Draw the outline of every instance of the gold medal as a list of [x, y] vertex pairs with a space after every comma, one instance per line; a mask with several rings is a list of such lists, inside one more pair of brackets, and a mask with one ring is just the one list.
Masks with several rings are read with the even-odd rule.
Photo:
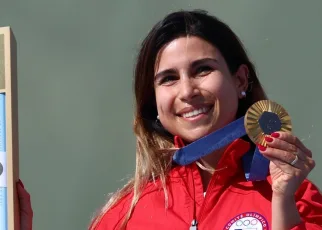
[[279, 131], [290, 132], [292, 131], [292, 126], [291, 119], [289, 115], [285, 109], [280, 105], [275, 102], [268, 100], [262, 100], [253, 104], [247, 111], [245, 117], [244, 124], [246, 132], [249, 137], [255, 144], [259, 144], [265, 146], [266, 146], [265, 136], [270, 135], [271, 133]]

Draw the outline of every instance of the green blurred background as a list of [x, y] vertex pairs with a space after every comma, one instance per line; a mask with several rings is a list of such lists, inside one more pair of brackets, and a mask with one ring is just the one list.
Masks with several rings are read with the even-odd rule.
[[152, 26], [160, 19], [172, 11], [180, 9], [205, 9], [227, 22], [241, 38], [257, 68], [260, 78], [270, 98], [282, 104], [292, 116], [295, 132], [313, 152], [318, 165], [309, 177], [322, 189], [322, 156], [320, 147], [322, 124], [321, 118], [322, 106], [319, 94], [321, 90], [322, 40], [322, 0], [300, 1], [266, 1], [262, 0], [234, 1], [200, 1], [186, 0], [176, 1], [134, 0], [130, 1], [38, 0], [0, 0], [0, 26], [11, 26], [18, 42], [18, 57], [20, 144], [20, 157], [21, 177], [31, 195], [34, 212], [34, 230], [52, 230], [63, 229], [78, 230], [87, 228], [92, 213], [104, 204], [107, 194], [122, 186], [134, 170], [135, 158], [135, 141], [132, 130], [133, 107], [132, 80], [133, 67], [139, 44]]

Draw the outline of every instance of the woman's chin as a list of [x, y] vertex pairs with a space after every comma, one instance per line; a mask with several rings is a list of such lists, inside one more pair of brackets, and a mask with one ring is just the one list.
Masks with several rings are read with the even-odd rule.
[[182, 135], [183, 136], [178, 135], [183, 139], [185, 140], [183, 141], [190, 143], [195, 141], [211, 133], [211, 131], [195, 132], [191, 131], [193, 132], [188, 132]]

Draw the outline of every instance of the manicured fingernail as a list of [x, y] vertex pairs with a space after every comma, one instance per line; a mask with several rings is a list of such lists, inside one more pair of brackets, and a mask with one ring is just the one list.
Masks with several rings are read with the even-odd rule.
[[266, 147], [261, 145], [257, 145], [259, 150], [261, 151], [265, 151], [266, 149]]
[[281, 135], [280, 134], [275, 132], [271, 134], [272, 137], [277, 138]]
[[272, 142], [273, 140], [273, 138], [266, 136], [265, 139], [266, 142]]
[[24, 185], [20, 179], [19, 178], [18, 182], [24, 189]]

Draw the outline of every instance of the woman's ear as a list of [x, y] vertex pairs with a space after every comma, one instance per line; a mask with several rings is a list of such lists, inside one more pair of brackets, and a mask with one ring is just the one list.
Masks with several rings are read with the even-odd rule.
[[246, 91], [248, 87], [248, 82], [249, 70], [247, 66], [248, 65], [243, 64], [242, 65], [241, 64], [235, 74], [234, 81], [235, 79], [236, 89], [237, 91], [240, 99], [246, 96], [244, 94], [243, 92], [247, 92]]

